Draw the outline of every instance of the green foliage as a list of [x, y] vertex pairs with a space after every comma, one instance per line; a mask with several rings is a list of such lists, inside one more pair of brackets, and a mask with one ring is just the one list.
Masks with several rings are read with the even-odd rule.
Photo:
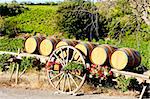
[[12, 3], [10, 3], [0, 4], [0, 16], [14, 16], [18, 14], [20, 14], [26, 10], [28, 9], [26, 8], [22, 5], [18, 4], [14, 2]]
[[4, 32], [4, 26], [5, 22], [4, 18], [0, 16], [0, 35], [3, 30]]
[[[16, 3], [17, 2], [14, 2], [10, 3], [0, 4], [0, 16], [5, 16], [6, 17], [11, 16], [15, 16], [22, 13], [27, 10], [29, 9], [25, 7], [24, 6]], [[3, 35], [8, 35], [12, 37], [16, 35], [17, 32], [18, 34], [19, 30], [16, 25], [17, 25], [17, 22], [13, 21], [14, 20], [10, 21], [5, 20], [1, 22], [2, 18], [0, 18], [0, 31], [1, 33], [2, 31]]]
[[[19, 69], [20, 72], [24, 70], [24, 69], [29, 70], [33, 69], [33, 68], [37, 69], [35, 68], [39, 68], [38, 65], [41, 65], [40, 61], [39, 61], [34, 57], [22, 57], [19, 63]], [[0, 57], [0, 71], [5, 70], [7, 70], [3, 68], [6, 68], [4, 64], [7, 63], [9, 63], [8, 60], [13, 57], [15, 57], [9, 54], [1, 54]], [[14, 62], [16, 63], [12, 62], [9, 64], [6, 65], [9, 66], [9, 69], [11, 72], [13, 65], [17, 65], [18, 63]]]
[[35, 64], [36, 65], [38, 65], [34, 63], [38, 60], [36, 58], [32, 57], [22, 57], [19, 70], [22, 71], [23, 71], [26, 67], [28, 71], [29, 70], [33, 68]]
[[131, 84], [136, 84], [132, 82], [137, 80], [133, 79], [135, 78], [125, 78], [125, 76], [121, 76], [123, 75], [117, 77], [117, 86], [116, 87], [120, 89], [121, 89], [121, 91], [125, 92], [126, 90], [127, 92], [130, 86], [134, 86]]
[[17, 26], [17, 22], [13, 21], [14, 20], [9, 21], [5, 20], [4, 28], [3, 32], [2, 30], [3, 35], [8, 35], [10, 37], [15, 37], [18, 32], [19, 32], [19, 28], [17, 28], [16, 24]]
[[104, 24], [105, 25], [101, 28], [104, 28], [105, 31], [103, 32], [107, 32], [110, 37], [117, 38], [121, 35], [126, 35], [131, 34], [135, 31], [137, 27], [137, 23], [134, 15], [133, 14], [132, 9], [128, 0], [117, 0], [115, 1], [103, 2], [97, 3], [97, 7], [100, 9], [99, 12], [101, 16], [101, 20]]
[[0, 51], [4, 51], [17, 52], [18, 50], [18, 48], [22, 50], [24, 46], [24, 40], [20, 38], [0, 38]]
[[0, 70], [1, 72], [4, 67], [4, 62], [5, 64], [8, 60], [9, 59], [11, 58], [11, 55], [7, 54], [1, 54], [0, 57]]
[[68, 65], [64, 67], [64, 70], [83, 70], [84, 68], [83, 64], [82, 64], [75, 62], [71, 62], [67, 64]]
[[47, 35], [51, 35], [55, 33], [56, 32], [57, 32], [55, 21], [56, 20], [55, 15], [55, 11], [56, 13], [57, 6], [53, 7], [54, 6], [26, 6], [30, 9], [26, 11], [25, 12], [20, 14], [20, 15], [15, 16], [6, 18], [5, 33], [5, 34], [16, 33], [38, 33], [36, 32], [42, 33]]
[[96, 33], [96, 28], [94, 28], [95, 24], [99, 21], [97, 19], [96, 21], [96, 16], [98, 16], [98, 12], [97, 14], [96, 9], [97, 9], [96, 6], [92, 3], [88, 1], [78, 0], [76, 1], [72, 1], [64, 2], [61, 4], [60, 5], [57, 11], [58, 16], [57, 23], [58, 27], [60, 30], [61, 31], [67, 33], [69, 38], [74, 37], [77, 39], [83, 39], [88, 38], [90, 41], [93, 36], [95, 36], [96, 38], [95, 31]]

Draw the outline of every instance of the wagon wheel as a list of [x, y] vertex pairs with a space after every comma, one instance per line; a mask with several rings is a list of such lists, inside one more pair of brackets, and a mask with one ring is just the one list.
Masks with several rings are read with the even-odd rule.
[[[50, 56], [49, 62], [52, 63], [49, 65], [49, 69], [47, 69], [47, 73], [48, 79], [50, 83], [58, 92], [68, 94], [72, 94], [76, 92], [81, 88], [84, 83], [86, 76], [86, 72], [84, 70], [86, 69], [85, 62], [84, 58], [85, 58], [80, 52], [80, 51], [75, 48], [71, 46], [63, 46], [53, 51], [53, 52]], [[82, 64], [81, 66], [83, 66], [83, 70], [78, 70], [80, 71], [72, 72], [71, 70], [67, 70], [63, 69], [66, 68], [68, 63], [72, 63], [70, 62], [76, 62]]]

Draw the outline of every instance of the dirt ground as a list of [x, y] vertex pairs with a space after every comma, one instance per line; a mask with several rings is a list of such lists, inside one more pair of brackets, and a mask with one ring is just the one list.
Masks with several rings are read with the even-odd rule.
[[26, 74], [22, 76], [17, 85], [15, 83], [15, 79], [14, 81], [15, 76], [14, 75], [11, 81], [9, 81], [10, 73], [0, 73], [0, 99], [37, 99], [49, 99], [53, 98], [58, 99], [75, 99], [73, 98], [80, 99], [86, 99], [84, 98], [91, 99], [121, 99], [119, 98], [126, 99], [136, 99], [139, 94], [138, 92], [134, 92], [130, 91], [123, 93], [120, 91], [113, 89], [99, 88], [95, 88], [85, 83], [81, 90], [80, 89], [79, 95], [81, 96], [69, 95], [64, 95], [56, 93], [55, 91], [50, 84], [49, 84], [45, 74], [42, 72], [40, 73], [34, 72], [30, 73], [26, 73]]
[[135, 97], [131, 96], [108, 96], [99, 94], [93, 95], [83, 95], [79, 96], [69, 95], [56, 94], [52, 91], [40, 90], [36, 89], [32, 90], [30, 89], [10, 88], [0, 88], [0, 99], [61, 99], [59, 98], [64, 99], [121, 99], [119, 98], [124, 99], [136, 99]]

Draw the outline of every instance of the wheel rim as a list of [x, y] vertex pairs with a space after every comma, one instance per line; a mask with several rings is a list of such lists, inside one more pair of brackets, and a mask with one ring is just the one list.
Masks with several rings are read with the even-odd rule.
[[[80, 52], [80, 51], [75, 48], [71, 46], [63, 46], [59, 48], [53, 51], [53, 52], [50, 56], [50, 57], [49, 61], [53, 62], [53, 65], [50, 66], [58, 65], [59, 63], [59, 66], [57, 66], [62, 68], [58, 70], [54, 70], [54, 68], [49, 70], [50, 69], [47, 69], [47, 73], [48, 79], [50, 83], [58, 92], [68, 94], [72, 94], [76, 92], [81, 88], [84, 83], [86, 76], [86, 74], [84, 70], [81, 73], [81, 70], [73, 72], [66, 70], [68, 71], [63, 70], [64, 68], [65, 67], [66, 67], [68, 63], [73, 62], [75, 61], [80, 63], [83, 64], [83, 65], [86, 70], [85, 62], [84, 58], [85, 58]], [[79, 56], [75, 58], [74, 58], [75, 56]]]

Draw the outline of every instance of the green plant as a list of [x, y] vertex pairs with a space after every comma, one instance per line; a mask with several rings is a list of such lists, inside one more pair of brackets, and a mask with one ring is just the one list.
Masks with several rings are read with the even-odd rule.
[[24, 6], [14, 2], [15, 3], [3, 3], [5, 4], [1, 3], [0, 4], [0, 16], [14, 16], [23, 12], [29, 8], [24, 7]]
[[20, 69], [19, 70], [21, 71], [26, 68], [28, 70], [34, 69], [38, 71], [42, 70], [41, 69], [45, 64], [40, 62], [40, 60], [34, 57], [22, 57], [20, 65]]
[[100, 22], [101, 20], [103, 24], [104, 23], [102, 27], [103, 27], [104, 31], [105, 32], [110, 36], [108, 37], [117, 38], [121, 35], [128, 35], [134, 33], [137, 28], [137, 21], [134, 15], [133, 16], [132, 7], [131, 8], [130, 4], [129, 0], [123, 0], [107, 1], [107, 0], [103, 2], [99, 2], [96, 4], [99, 9], [100, 17], [101, 15]]
[[[100, 26], [99, 25], [98, 21], [99, 17], [96, 6], [91, 2], [89, 1], [80, 0], [77, 0], [73, 1], [69, 1], [61, 3], [59, 7], [58, 8], [57, 12], [58, 16], [57, 21], [58, 29], [59, 27], [60, 31], [67, 33], [69, 38], [74, 37], [77, 39], [83, 39], [88, 38], [88, 40], [92, 40], [95, 36], [95, 38], [97, 37], [98, 39], [99, 29], [95, 27], [98, 26], [96, 27]], [[95, 25], [96, 23], [96, 26]]]
[[39, 65], [34, 63], [38, 60], [36, 58], [32, 57], [22, 57], [20, 64], [20, 66], [19, 70], [22, 71], [26, 68], [28, 70], [32, 69], [32, 68], [36, 66], [34, 65]]
[[129, 87], [134, 86], [131, 84], [135, 84], [132, 82], [137, 80], [133, 80], [136, 78], [125, 78], [125, 76], [121, 75], [116, 78], [117, 80], [117, 86], [116, 87], [120, 89], [122, 90], [120, 91], [126, 92], [124, 91], [128, 91]]
[[14, 58], [16, 57], [8, 54], [4, 54], [0, 55], [0, 70], [4, 70], [5, 68], [4, 62], [5, 63], [9, 63], [6, 65], [10, 67], [8, 68], [10, 72], [12, 69], [14, 64], [15, 66], [15, 70], [18, 63], [19, 65], [19, 71], [21, 72], [25, 70], [27, 70], [28, 71], [34, 69], [39, 70], [43, 67], [40, 67], [44, 64], [40, 64], [42, 63], [37, 59], [34, 57], [21, 57], [21, 59], [17, 62], [14, 61], [10, 62], [8, 60], [13, 57]]
[[0, 71], [2, 71], [5, 67], [5, 65], [4, 65], [12, 56], [9, 54], [1, 54], [0, 57]]
[[75, 62], [71, 62], [69, 63], [62, 69], [67, 70], [83, 70], [84, 68], [83, 64]]
[[20, 38], [11, 38], [3, 37], [1, 38], [0, 39], [0, 51], [4, 51], [17, 52], [19, 48], [20, 49], [23, 50], [24, 46], [24, 42], [23, 44], [24, 40]]
[[0, 35], [3, 34], [1, 32], [4, 31], [4, 26], [5, 22], [4, 18], [0, 16]]

